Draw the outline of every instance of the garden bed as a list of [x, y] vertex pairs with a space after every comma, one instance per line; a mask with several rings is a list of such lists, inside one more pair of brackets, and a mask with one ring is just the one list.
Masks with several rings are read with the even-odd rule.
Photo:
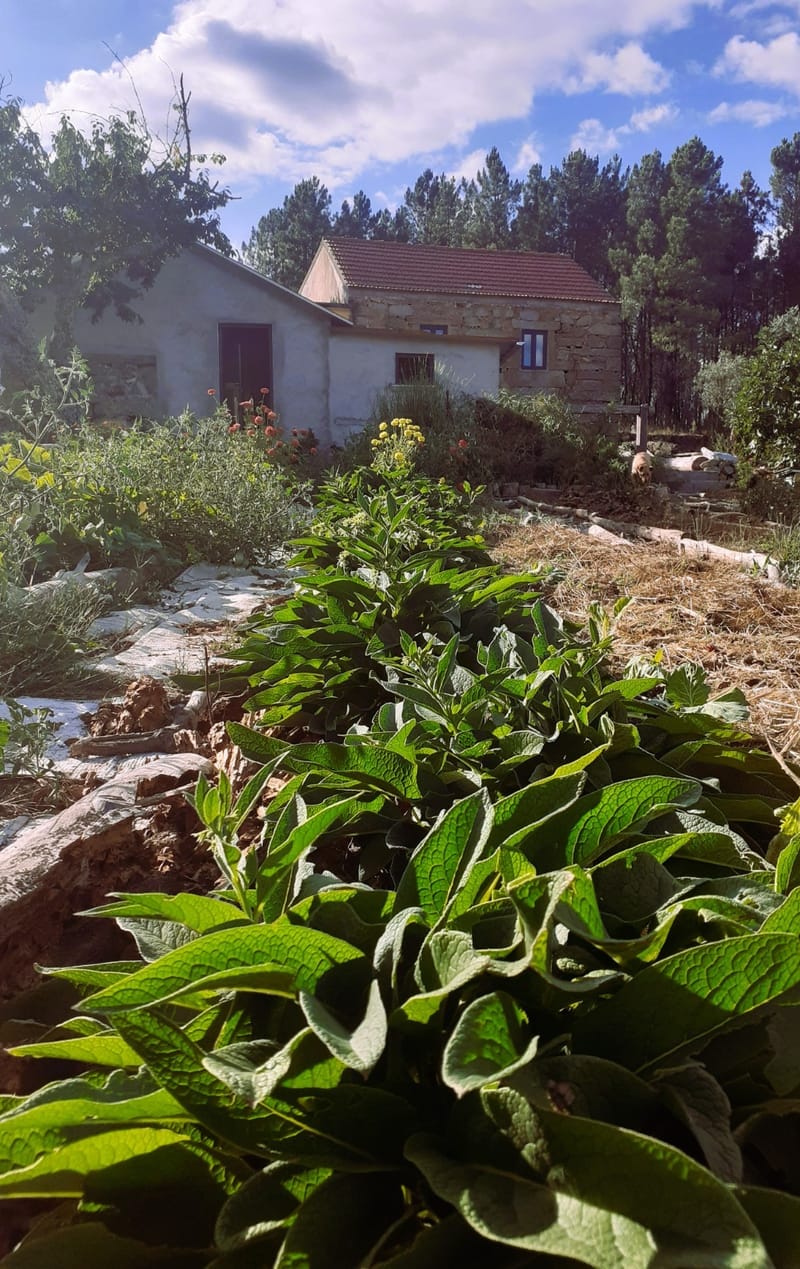
[[[611, 603], [622, 578], [575, 580], [574, 556], [554, 571], [555, 543], [539, 542], [535, 569], [507, 576], [476, 533], [470, 492], [415, 478], [390, 435], [376, 444], [375, 465], [323, 487], [316, 520], [298, 543], [296, 592], [253, 620], [221, 670], [215, 720], [206, 674], [192, 682], [206, 707], [191, 753], [174, 753], [156, 779], [128, 771], [60, 816], [52, 875], [62, 953], [75, 956], [69, 901], [128, 885], [91, 915], [136, 943], [91, 945], [90, 955], [124, 959], [52, 970], [51, 984], [72, 994], [44, 1018], [31, 995], [7, 1030], [14, 1059], [71, 1062], [77, 1075], [28, 1098], [0, 1098], [0, 1198], [60, 1202], [21, 1252], [26, 1269], [168, 1260], [197, 1266], [317, 1264], [395, 1268], [464, 1263], [507, 1269], [544, 1259], [605, 1269], [647, 1269], [658, 1261], [795, 1269], [800, 1203], [796, 1187], [798, 942], [800, 863], [798, 772], [748, 733], [746, 703], [735, 686], [718, 693], [703, 667], [647, 655], [622, 675], [610, 631], [637, 604]], [[145, 873], [135, 872], [143, 809], [162, 802], [184, 810], [187, 799], [200, 829], [185, 815], [164, 848], [192, 880], [174, 896], [141, 847]], [[106, 713], [86, 745], [114, 748], [146, 725], [177, 740], [162, 694], [140, 682], [121, 711]], [[42, 832], [34, 830], [3, 886], [21, 923], [6, 954], [17, 983], [26, 982], [33, 919], [19, 888], [41, 871]], [[681, 606], [629, 558], [625, 578], [650, 587], [637, 605]], [[696, 612], [688, 585], [701, 561], [686, 561], [683, 608]], [[197, 871], [198, 846], [218, 875], [216, 882]], [[191, 792], [180, 789], [189, 767], [200, 773]], [[110, 810], [109, 837], [90, 835]]]
[[769, 736], [778, 749], [800, 757], [800, 591], [790, 587], [777, 587], [762, 577], [748, 575], [732, 564], [677, 554], [673, 545], [635, 541], [610, 545], [568, 526], [546, 521], [499, 531], [491, 549], [495, 557], [511, 570], [535, 567], [540, 560], [555, 564], [564, 575], [552, 589], [551, 600], [560, 611], [577, 621], [585, 621], [592, 602], [610, 606], [623, 595], [633, 600], [616, 621], [612, 660], [619, 670], [631, 657], [652, 657], [662, 649], [668, 667], [692, 660], [705, 668], [715, 692], [741, 687], [751, 707], [751, 725], [758, 734]]

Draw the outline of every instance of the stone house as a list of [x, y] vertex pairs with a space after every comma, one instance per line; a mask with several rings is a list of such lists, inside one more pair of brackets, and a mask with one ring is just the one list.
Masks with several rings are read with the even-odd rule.
[[621, 354], [620, 305], [571, 257], [553, 254], [467, 249], [333, 238], [323, 239], [299, 291], [301, 295], [347, 321], [330, 332], [330, 412], [334, 438], [368, 420], [375, 391], [387, 384], [440, 376], [477, 395], [496, 393], [500, 387], [527, 393], [556, 392], [587, 412], [619, 398]]
[[[215, 400], [246, 400], [268, 386], [269, 401], [286, 429], [312, 427], [321, 444], [339, 443], [371, 418], [376, 395], [390, 384], [437, 376], [474, 395], [492, 395], [501, 387], [530, 392], [560, 392], [579, 407], [604, 404], [618, 395], [621, 339], [619, 305], [571, 258], [555, 255], [455, 249], [331, 238], [322, 242], [298, 294], [207, 247], [195, 244], [164, 264], [152, 287], [134, 302], [140, 321], [125, 322], [108, 309], [96, 323], [85, 310], [75, 316], [75, 338], [91, 369], [95, 385], [95, 418], [167, 417], [188, 408], [200, 415], [211, 413]], [[37, 339], [52, 329], [52, 315], [46, 304], [32, 315], [30, 326]]]

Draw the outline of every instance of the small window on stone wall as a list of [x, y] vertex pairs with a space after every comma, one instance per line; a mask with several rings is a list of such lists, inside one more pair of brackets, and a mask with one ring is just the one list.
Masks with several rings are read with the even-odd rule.
[[448, 334], [448, 325], [424, 324], [420, 324], [420, 331], [431, 334], [443, 336]]
[[547, 369], [547, 350], [548, 336], [546, 331], [540, 330], [524, 330], [522, 334], [521, 347], [521, 369]]
[[411, 353], [401, 354], [397, 353], [395, 357], [395, 384], [422, 383], [434, 383], [434, 355], [426, 353]]

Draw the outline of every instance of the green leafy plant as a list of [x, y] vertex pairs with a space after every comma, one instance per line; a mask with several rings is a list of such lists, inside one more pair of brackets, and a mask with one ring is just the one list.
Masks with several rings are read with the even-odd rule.
[[[116, 1250], [168, 1246], [202, 1264], [289, 1264], [296, 1256], [319, 1258], [336, 1220], [338, 1263], [425, 1265], [427, 1256], [488, 1255], [496, 1265], [516, 1265], [521, 1252], [563, 1256], [598, 1267], [653, 1264], [654, 1247], [669, 1248], [674, 1263], [790, 1264], [799, 1203], [790, 1191], [791, 1154], [761, 1156], [759, 1144], [777, 1114], [789, 1114], [800, 1076], [790, 1057], [794, 995], [800, 981], [797, 904], [712, 820], [678, 835], [664, 831], [666, 817], [702, 799], [699, 782], [673, 777], [653, 787], [647, 777], [605, 787], [602, 798], [584, 793], [585, 771], [562, 769], [493, 805], [483, 790], [455, 803], [416, 846], [397, 892], [348, 886], [302, 868], [301, 829], [307, 846], [315, 835], [294, 794], [269, 841], [272, 911], [254, 925], [228, 897], [121, 895], [95, 915], [115, 917], [137, 940], [143, 961], [54, 972], [72, 983], [81, 998], [74, 1021], [14, 1051], [20, 1056], [65, 1058], [94, 1067], [96, 1075], [53, 1085], [28, 1099], [7, 1099], [0, 1120], [1, 1195], [63, 1195], [66, 1229], [33, 1239], [24, 1253], [30, 1266], [81, 1247], [98, 1265]], [[722, 873], [709, 878], [706, 861], [729, 856]], [[148, 1210], [148, 1236], [142, 1240], [141, 1205]]]
[[0, 765], [0, 773], [38, 777], [50, 770], [52, 765], [47, 752], [57, 728], [50, 708], [41, 707], [32, 709], [9, 697], [0, 698]]
[[739, 444], [748, 447], [748, 453], [760, 461], [776, 460], [794, 464], [800, 462], [800, 421], [797, 404], [800, 381], [800, 309], [793, 307], [763, 327], [758, 336], [756, 352], [744, 370], [735, 405], [735, 435]]
[[[800, 806], [795, 776], [743, 730], [747, 706], [736, 692], [715, 698], [697, 666], [631, 665], [628, 677], [610, 680], [603, 667], [614, 616], [595, 609], [585, 632], [566, 624], [521, 579], [487, 578], [478, 542], [457, 539], [462, 506], [439, 503], [429, 485], [382, 484], [372, 472], [329, 490], [322, 527], [299, 544], [312, 572], [299, 584], [299, 608], [276, 613], [270, 635], [299, 658], [275, 674], [257, 726], [229, 723], [230, 737], [261, 767], [238, 794], [226, 779], [199, 782], [192, 801], [222, 877], [212, 895], [119, 894], [89, 915], [114, 920], [136, 940], [135, 959], [46, 971], [75, 994], [73, 1015], [55, 1027], [34, 1027], [16, 1056], [73, 1061], [83, 1074], [0, 1102], [0, 1198], [59, 1198], [62, 1206], [7, 1259], [11, 1269], [66, 1263], [182, 1263], [226, 1269], [304, 1264], [422, 1269], [431, 1264], [577, 1264], [609, 1269], [727, 1265], [750, 1269], [793, 1269], [800, 1212], [794, 1145], [800, 1084], [796, 1050], [800, 985]], [[349, 707], [330, 712], [328, 741], [274, 723], [283, 678], [289, 718], [341, 687]], [[408, 609], [403, 585], [420, 555], [443, 589]], [[358, 591], [359, 570], [369, 576], [367, 659], [360, 617], [327, 605]], [[387, 623], [405, 611], [410, 622], [389, 638], [370, 629], [376, 591]], [[342, 658], [336, 673], [363, 672], [355, 709], [352, 680], [325, 678], [332, 648]], [[362, 520], [349, 542], [341, 514], [349, 490]], [[449, 632], [429, 630], [431, 609], [443, 614], [445, 589], [451, 594]], [[398, 544], [396, 529], [415, 508], [414, 543]], [[277, 795], [264, 796], [274, 773], [287, 777]], [[425, 538], [433, 523], [442, 537], [437, 555]], [[462, 550], [469, 567], [450, 567]]]

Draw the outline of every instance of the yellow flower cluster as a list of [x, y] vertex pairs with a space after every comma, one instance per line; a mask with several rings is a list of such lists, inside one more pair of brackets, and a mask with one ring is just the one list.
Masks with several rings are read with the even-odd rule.
[[424, 435], [411, 419], [403, 418], [394, 418], [388, 424], [384, 421], [379, 424], [378, 436], [372, 439], [371, 446], [375, 452], [373, 465], [378, 469], [386, 471], [397, 467], [404, 468], [412, 465], [415, 451], [425, 443]]

